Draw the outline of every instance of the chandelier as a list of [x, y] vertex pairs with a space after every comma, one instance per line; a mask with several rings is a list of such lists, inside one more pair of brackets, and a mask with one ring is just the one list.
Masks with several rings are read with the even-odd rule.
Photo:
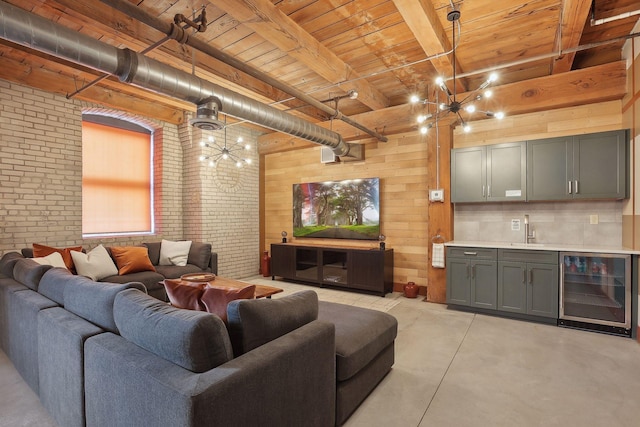
[[452, 93], [446, 85], [443, 77], [438, 77], [435, 82], [438, 88], [445, 94], [446, 102], [440, 103], [437, 98], [435, 102], [423, 99], [416, 95], [411, 96], [410, 102], [414, 104], [433, 105], [437, 110], [432, 113], [420, 114], [417, 118], [421, 134], [426, 134], [430, 128], [432, 128], [439, 118], [451, 113], [457, 115], [457, 121], [462, 125], [464, 132], [469, 132], [471, 128], [468, 122], [463, 117], [461, 112], [465, 111], [470, 114], [477, 113], [483, 113], [488, 117], [494, 117], [498, 119], [504, 118], [504, 112], [499, 112], [485, 111], [476, 109], [474, 102], [491, 97], [492, 93], [488, 87], [497, 80], [498, 76], [496, 73], [491, 73], [486, 81], [485, 81], [475, 90], [471, 92], [462, 100], [458, 100], [456, 91], [457, 87], [456, 82], [456, 22], [458, 25], [458, 32], [460, 25], [458, 21], [460, 17], [460, 11], [454, 7], [447, 14], [447, 20], [452, 22], [452, 41], [453, 91]]
[[209, 149], [211, 153], [200, 155], [199, 160], [202, 162], [208, 162], [209, 167], [217, 167], [220, 161], [230, 161], [240, 168], [244, 165], [250, 165], [252, 162], [251, 158], [241, 156], [241, 152], [251, 150], [251, 144], [243, 144], [243, 138], [240, 136], [234, 141], [228, 144], [227, 135], [226, 115], [223, 128], [224, 130], [224, 141], [220, 144], [212, 134], [200, 142], [200, 146], [204, 149]]

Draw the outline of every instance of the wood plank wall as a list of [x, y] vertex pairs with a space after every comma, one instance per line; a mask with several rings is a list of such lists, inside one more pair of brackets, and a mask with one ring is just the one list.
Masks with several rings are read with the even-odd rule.
[[[429, 149], [435, 150], [435, 131], [425, 137], [414, 132], [390, 136], [387, 143], [378, 142], [365, 144], [365, 161], [324, 164], [320, 164], [320, 146], [264, 155], [262, 162], [264, 173], [262, 187], [264, 191], [263, 211], [264, 235], [261, 244], [265, 251], [270, 249], [270, 244], [281, 241], [281, 231], [287, 231], [290, 241], [307, 244], [374, 248], [379, 246], [377, 241], [332, 240], [328, 239], [292, 239], [292, 185], [296, 183], [375, 177], [380, 177], [381, 230], [386, 237], [386, 246], [394, 249], [394, 288], [401, 291], [403, 285], [410, 281], [424, 287], [428, 280], [428, 252], [430, 243], [428, 197], [429, 179], [435, 180], [435, 156], [429, 161]], [[441, 150], [448, 157], [450, 146], [450, 132], [446, 131], [439, 134]], [[441, 175], [449, 176], [448, 161], [441, 169]]]

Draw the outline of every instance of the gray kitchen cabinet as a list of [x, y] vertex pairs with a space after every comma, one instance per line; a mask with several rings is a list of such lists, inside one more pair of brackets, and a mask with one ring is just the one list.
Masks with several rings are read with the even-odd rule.
[[497, 310], [501, 311], [541, 317], [558, 318], [558, 253], [553, 251], [542, 251], [499, 249], [498, 256]]
[[628, 144], [627, 130], [615, 131], [530, 141], [527, 144], [527, 200], [606, 199], [622, 199], [627, 197], [627, 177], [626, 168]]
[[497, 250], [484, 248], [468, 248], [454, 247], [447, 249], [446, 263], [447, 269], [447, 303], [451, 304], [489, 309], [496, 309], [497, 303], [496, 299], [497, 293], [497, 264], [496, 260]]
[[521, 200], [526, 200], [526, 142], [515, 142], [511, 143], [456, 149], [452, 149], [451, 166], [451, 192], [452, 202], [516, 201]]

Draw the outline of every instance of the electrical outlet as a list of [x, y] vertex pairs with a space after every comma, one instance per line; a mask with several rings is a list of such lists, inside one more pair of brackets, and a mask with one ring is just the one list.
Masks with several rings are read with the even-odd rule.
[[520, 231], [520, 219], [512, 219], [511, 222], [511, 230], [514, 231]]
[[599, 222], [599, 216], [597, 214], [594, 214], [590, 215], [590, 224], [593, 225], [597, 225]]

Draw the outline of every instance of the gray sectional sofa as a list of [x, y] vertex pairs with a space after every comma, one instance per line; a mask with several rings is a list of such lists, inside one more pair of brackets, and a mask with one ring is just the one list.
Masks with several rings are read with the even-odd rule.
[[[148, 294], [163, 301], [168, 301], [166, 291], [160, 282], [166, 278], [171, 279], [179, 278], [183, 274], [210, 272], [217, 275], [218, 271], [218, 258], [217, 253], [212, 250], [212, 246], [208, 243], [192, 242], [189, 252], [186, 266], [164, 265], [159, 265], [161, 246], [161, 242], [148, 242], [141, 245], [147, 247], [149, 258], [156, 271], [144, 271], [120, 275], [114, 275], [103, 278], [100, 281], [111, 283], [120, 283], [139, 282], [145, 285]], [[21, 251], [22, 255], [29, 258], [33, 257], [33, 248], [23, 248]]]
[[178, 309], [148, 295], [144, 284], [96, 282], [63, 269], [39, 264], [17, 253], [7, 253], [0, 260], [0, 344], [19, 372], [57, 423], [62, 426], [295, 426], [329, 426], [342, 424], [391, 368], [397, 323], [393, 317], [383, 313], [330, 303], [319, 303], [314, 291], [304, 291], [274, 299], [232, 301], [228, 307], [228, 326], [218, 317], [210, 313]]

